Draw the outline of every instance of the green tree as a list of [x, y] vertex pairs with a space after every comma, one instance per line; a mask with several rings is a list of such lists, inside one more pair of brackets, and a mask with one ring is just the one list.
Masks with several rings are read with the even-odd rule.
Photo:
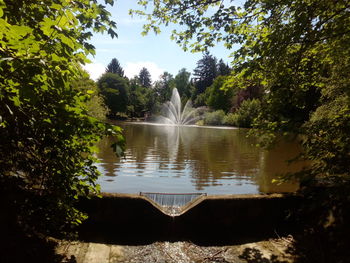
[[143, 67], [139, 73], [138, 78], [139, 81], [142, 86], [147, 88], [151, 87], [152, 83], [151, 76], [148, 70], [146, 69], [148, 68]]
[[[92, 35], [91, 31], [100, 32], [108, 31], [111, 36], [117, 36], [114, 31], [115, 23], [110, 20], [108, 11], [96, 1], [79, 0], [75, 1], [55, 0], [39, 1], [29, 0], [0, 0], [0, 138], [0, 181], [16, 180], [16, 186], [26, 192], [22, 199], [18, 196], [12, 196], [11, 204], [17, 206], [17, 222], [29, 229], [44, 232], [57, 231], [61, 233], [80, 223], [86, 216], [75, 207], [80, 198], [99, 192], [96, 183], [99, 173], [95, 165], [94, 146], [99, 139], [108, 134], [116, 136], [118, 141], [117, 148], [123, 145], [120, 128], [98, 122], [95, 118], [89, 116], [85, 103], [89, 96], [89, 92], [79, 91], [72, 87], [72, 83], [81, 77], [80, 65], [87, 62], [86, 56], [95, 52], [89, 40]], [[2, 193], [6, 193], [8, 183], [1, 184]], [[114, 4], [110, 0], [105, 3]]]
[[216, 110], [223, 110], [226, 112], [228, 112], [232, 106], [233, 96], [234, 96], [234, 92], [233, 88], [229, 88], [223, 89], [224, 85], [226, 81], [227, 77], [223, 76], [218, 76], [214, 81], [212, 85], [206, 90], [206, 102], [208, 106]]
[[159, 81], [156, 82], [154, 88], [157, 94], [159, 99], [158, 99], [160, 103], [163, 103], [170, 100], [172, 92], [172, 91], [175, 87], [175, 83], [172, 74], [168, 73], [169, 72], [164, 72], [161, 76]]
[[113, 58], [109, 64], [108, 64], [105, 72], [108, 73], [113, 73], [119, 75], [120, 77], [124, 77], [124, 71], [119, 62], [116, 58]]
[[180, 95], [182, 99], [182, 101], [184, 101], [190, 98], [194, 90], [194, 88], [190, 81], [190, 79], [191, 73], [189, 72], [184, 68], [182, 68], [175, 77], [174, 79], [175, 83], [175, 86], [179, 92]]
[[197, 64], [196, 68], [194, 70], [194, 82], [196, 89], [196, 91], [197, 95], [205, 92], [206, 88], [212, 85], [213, 81], [217, 76], [218, 72], [217, 71], [217, 59], [213, 56], [207, 52], [203, 54], [203, 58], [198, 61]]
[[226, 64], [224, 62], [222, 59], [220, 59], [217, 65], [217, 69], [218, 75], [225, 76], [229, 75], [231, 71], [230, 67]]
[[156, 97], [155, 92], [153, 89], [146, 88], [140, 85], [138, 79], [136, 78], [130, 80], [130, 92], [128, 106], [129, 106], [129, 110], [128, 114], [133, 117], [144, 117], [148, 112], [152, 112], [157, 105], [157, 103], [155, 100]]
[[104, 73], [98, 80], [98, 87], [101, 93], [105, 100], [106, 105], [107, 105], [111, 112], [111, 117], [115, 117], [116, 113], [126, 113], [127, 109], [129, 88], [127, 80], [114, 73]]
[[95, 82], [89, 78], [88, 73], [85, 73], [82, 77], [73, 82], [73, 87], [84, 94], [87, 94], [87, 98], [85, 103], [87, 108], [87, 114], [90, 116], [95, 118], [99, 120], [105, 120], [107, 115], [109, 114], [109, 110], [107, 106], [106, 106], [104, 102], [104, 98], [100, 95], [98, 88]]

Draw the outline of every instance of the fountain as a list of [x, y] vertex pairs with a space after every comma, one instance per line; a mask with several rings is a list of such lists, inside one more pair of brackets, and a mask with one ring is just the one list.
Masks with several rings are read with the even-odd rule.
[[198, 116], [198, 109], [194, 109], [190, 100], [187, 101], [182, 111], [182, 106], [180, 96], [177, 89], [175, 87], [172, 92], [171, 100], [165, 103], [162, 110], [163, 116], [158, 116], [158, 123], [172, 125], [186, 125], [191, 124], [198, 120], [201, 116]]

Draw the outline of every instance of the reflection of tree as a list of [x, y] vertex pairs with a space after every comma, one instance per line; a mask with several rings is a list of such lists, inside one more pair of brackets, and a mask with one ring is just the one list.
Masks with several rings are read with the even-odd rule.
[[[192, 175], [198, 189], [211, 185], [215, 185], [222, 179], [252, 176], [253, 172], [257, 169], [258, 152], [252, 144], [255, 142], [252, 139], [246, 138], [246, 134], [243, 130], [211, 129], [204, 128], [197, 131], [199, 132], [197, 139], [200, 143], [190, 148], [191, 157], [199, 162], [193, 162], [193, 175]], [[188, 142], [187, 146], [194, 143]]]
[[102, 162], [98, 165], [103, 168], [104, 175], [109, 176], [114, 176], [114, 172], [116, 168], [119, 161], [119, 159], [113, 151], [111, 147], [111, 146], [113, 142], [113, 138], [111, 137], [106, 137], [98, 143], [97, 147], [99, 148], [99, 152], [97, 154], [97, 158]]
[[118, 175], [116, 171], [124, 169], [135, 170], [141, 176], [146, 173], [153, 173], [158, 176], [184, 176], [188, 173], [197, 190], [202, 190], [207, 186], [219, 185], [223, 179], [238, 179], [255, 180], [261, 185], [260, 190], [264, 192], [279, 189], [270, 185], [273, 172], [272, 167], [283, 169], [284, 153], [291, 150], [283, 146], [272, 152], [265, 152], [255, 147], [255, 141], [251, 138], [247, 138], [245, 130], [199, 128], [189, 127], [127, 124], [124, 131], [127, 142], [127, 147], [125, 158], [117, 159], [109, 147], [111, 143], [109, 137], [100, 143], [100, 152], [98, 156], [102, 161], [103, 168], [107, 171], [105, 175]]
[[256, 182], [257, 180], [259, 187], [259, 191], [267, 193], [280, 192], [284, 192], [297, 191], [298, 184], [290, 182], [281, 184], [273, 183], [272, 184], [272, 180], [288, 173], [299, 171], [308, 163], [304, 162], [287, 162], [294, 158], [300, 153], [301, 149], [300, 145], [286, 140], [282, 140], [272, 149], [268, 151], [263, 151], [261, 155], [260, 162], [260, 168], [259, 172], [256, 177]]

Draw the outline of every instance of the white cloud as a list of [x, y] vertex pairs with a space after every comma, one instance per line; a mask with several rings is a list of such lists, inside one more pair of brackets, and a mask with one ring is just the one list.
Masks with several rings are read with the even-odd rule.
[[124, 71], [125, 75], [129, 78], [133, 78], [134, 76], [139, 74], [140, 70], [144, 67], [149, 71], [151, 75], [152, 81], [155, 81], [159, 79], [160, 75], [162, 75], [163, 74], [165, 70], [159, 67], [156, 63], [148, 61], [140, 61], [136, 62], [127, 62], [125, 66], [124, 67]]
[[90, 74], [91, 79], [96, 80], [105, 72], [105, 68], [107, 68], [101, 63], [90, 63], [92, 64], [87, 64], [82, 67]]

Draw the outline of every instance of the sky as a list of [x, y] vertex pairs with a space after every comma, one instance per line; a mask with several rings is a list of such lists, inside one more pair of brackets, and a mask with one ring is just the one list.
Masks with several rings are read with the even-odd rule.
[[[151, 74], [152, 81], [156, 81], [163, 72], [167, 71], [175, 76], [181, 68], [185, 68], [191, 73], [196, 66], [197, 61], [202, 58], [202, 54], [198, 53], [184, 52], [174, 41], [170, 40], [171, 31], [176, 27], [163, 27], [162, 32], [156, 36], [152, 31], [146, 36], [141, 36], [142, 26], [146, 22], [139, 17], [131, 17], [129, 14], [129, 9], [138, 9], [137, 0], [115, 0], [114, 7], [107, 5], [107, 9], [112, 15], [112, 19], [117, 22], [117, 30], [118, 38], [113, 39], [107, 34], [97, 34], [92, 37], [91, 42], [96, 48], [96, 55], [88, 58], [93, 62], [84, 67], [89, 73], [92, 79], [97, 80], [105, 71], [106, 66], [113, 58], [117, 58], [123, 69], [127, 77], [131, 78], [138, 74], [142, 67], [146, 67]], [[219, 45], [214, 48], [210, 49], [210, 53], [219, 59], [221, 58], [226, 62], [230, 61], [229, 56], [232, 51], [228, 50], [221, 45]]]

